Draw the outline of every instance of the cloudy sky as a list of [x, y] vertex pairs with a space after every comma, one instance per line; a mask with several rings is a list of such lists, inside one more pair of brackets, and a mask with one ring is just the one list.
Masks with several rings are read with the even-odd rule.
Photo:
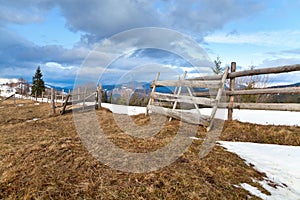
[[[257, 68], [270, 67], [300, 63], [300, 0], [294, 0], [285, 1], [279, 0], [177, 0], [87, 0], [0, 0], [0, 78], [18, 78], [22, 77], [30, 81], [37, 67], [41, 66], [45, 82], [59, 86], [71, 86], [78, 75], [92, 81], [99, 79], [105, 83], [112, 83], [124, 79], [149, 81], [155, 77], [152, 73], [159, 71], [174, 76], [181, 74], [186, 70], [190, 76], [208, 73], [203, 67], [208, 67], [210, 62], [220, 56], [223, 66], [229, 65], [233, 61], [237, 62], [239, 69], [248, 69], [251, 65]], [[288, 76], [277, 75], [271, 78], [272, 82], [283, 83], [300, 82], [300, 73], [294, 73]], [[194, 46], [194, 41], [201, 48], [187, 49], [186, 45]], [[159, 27], [154, 31], [145, 27]], [[186, 59], [187, 54], [196, 62]], [[180, 48], [182, 53], [175, 51]], [[165, 33], [165, 29], [172, 30]]]

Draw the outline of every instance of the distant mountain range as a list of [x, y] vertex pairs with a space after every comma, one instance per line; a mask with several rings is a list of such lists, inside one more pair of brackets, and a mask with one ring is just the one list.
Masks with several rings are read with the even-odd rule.
[[270, 88], [278, 88], [291, 87], [300, 87], [300, 82], [298, 83], [286, 85], [282, 85], [269, 87]]
[[[120, 88], [124, 87], [133, 89], [134, 90], [138, 89], [141, 90], [141, 89], [146, 90], [146, 93], [149, 93], [151, 90], [151, 83], [143, 82], [131, 81], [131, 82], [120, 84], [113, 85], [111, 84], [104, 85], [102, 86], [104, 90], [110, 91], [114, 89], [115, 88]], [[58, 91], [62, 91], [64, 89], [65, 92], [68, 92], [69, 90], [73, 90], [73, 86], [72, 86], [63, 87], [50, 84], [52, 85], [46, 83], [45, 86], [49, 88], [53, 88]], [[158, 87], [156, 90], [156, 91], [164, 93], [169, 93], [173, 91], [174, 91], [175, 87]], [[270, 88], [275, 88], [294, 87], [300, 87], [300, 82], [297, 83], [288, 85], [282, 85], [267, 87]], [[2, 79], [6, 82], [14, 82], [18, 79]], [[204, 89], [198, 88], [200, 89], [194, 89], [195, 92], [207, 90], [208, 89]]]

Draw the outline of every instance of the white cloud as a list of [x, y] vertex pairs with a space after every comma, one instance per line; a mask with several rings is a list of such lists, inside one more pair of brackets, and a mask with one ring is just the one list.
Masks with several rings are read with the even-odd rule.
[[45, 66], [49, 68], [52, 68], [64, 70], [72, 70], [76, 68], [75, 66], [63, 66], [62, 64], [54, 62], [49, 62], [45, 63]]

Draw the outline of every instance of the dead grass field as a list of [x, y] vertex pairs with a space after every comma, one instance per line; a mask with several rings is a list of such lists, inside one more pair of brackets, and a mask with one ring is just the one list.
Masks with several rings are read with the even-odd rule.
[[[127, 173], [114, 170], [92, 157], [82, 144], [75, 127], [71, 113], [62, 116], [58, 115], [52, 115], [50, 106], [46, 104], [35, 105], [30, 101], [22, 101], [23, 106], [14, 106], [12, 101], [6, 101], [0, 104], [0, 199], [251, 199], [258, 199], [245, 190], [235, 186], [245, 182], [261, 189], [264, 193], [269, 194], [260, 185], [252, 180], [262, 180], [265, 175], [254, 170], [252, 166], [248, 166], [236, 155], [228, 152], [218, 145], [203, 159], [199, 159], [198, 155], [202, 142], [201, 140], [194, 140], [187, 152], [174, 163], [157, 171], [146, 173]], [[224, 129], [220, 138], [221, 140], [300, 145], [300, 127], [274, 126], [264, 126], [234, 121], [225, 123]], [[124, 149], [134, 152], [150, 151], [166, 144], [176, 133], [179, 123], [175, 120], [168, 122], [156, 136], [149, 141], [135, 138], [124, 133], [116, 124], [110, 111], [102, 109], [96, 112], [102, 127], [110, 140]], [[143, 115], [132, 117], [137, 124], [147, 123], [148, 118]], [[205, 130], [199, 126], [197, 137], [205, 137]]]

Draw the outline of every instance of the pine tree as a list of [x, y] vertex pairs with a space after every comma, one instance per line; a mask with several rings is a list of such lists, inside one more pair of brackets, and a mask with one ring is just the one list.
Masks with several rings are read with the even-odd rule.
[[32, 86], [31, 95], [35, 95], [36, 94], [37, 96], [41, 96], [42, 92], [46, 91], [45, 90], [45, 87], [44, 82], [42, 78], [43, 75], [42, 74], [40, 68], [40, 67], [39, 65], [35, 73], [35, 74], [32, 79]]
[[218, 56], [216, 60], [214, 60], [214, 65], [216, 66], [212, 67], [213, 72], [218, 75], [222, 73], [223, 72], [223, 68], [221, 68], [221, 63], [222, 63], [219, 56]]

